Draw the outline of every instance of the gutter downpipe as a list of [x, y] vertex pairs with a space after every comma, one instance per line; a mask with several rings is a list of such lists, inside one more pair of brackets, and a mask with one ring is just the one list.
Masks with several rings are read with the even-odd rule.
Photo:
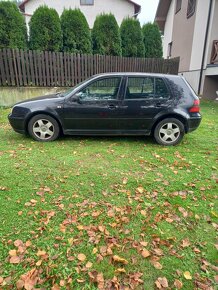
[[199, 81], [198, 91], [198, 95], [200, 95], [202, 82], [202, 78], [203, 74], [204, 66], [205, 59], [207, 46], [208, 36], [210, 24], [210, 20], [212, 9], [213, 0], [210, 0], [210, 4], [208, 14], [207, 24], [205, 38], [203, 52], [201, 67]]

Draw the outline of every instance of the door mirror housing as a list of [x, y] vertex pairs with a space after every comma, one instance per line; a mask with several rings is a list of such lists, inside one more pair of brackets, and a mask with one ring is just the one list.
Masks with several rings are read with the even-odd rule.
[[72, 102], [76, 102], [80, 103], [81, 102], [81, 98], [82, 94], [83, 93], [80, 92], [76, 93], [76, 94], [72, 96], [71, 101]]

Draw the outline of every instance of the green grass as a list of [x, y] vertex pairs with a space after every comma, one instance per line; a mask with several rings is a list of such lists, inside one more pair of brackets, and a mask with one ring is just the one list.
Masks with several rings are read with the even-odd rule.
[[[155, 289], [155, 281], [160, 277], [167, 277], [169, 288], [176, 289], [173, 282], [177, 279], [184, 284], [182, 289], [197, 289], [201, 283], [215, 289], [215, 265], [218, 259], [215, 243], [218, 212], [216, 200], [217, 190], [217, 153], [218, 105], [211, 102], [202, 102], [203, 122], [198, 130], [185, 136], [182, 143], [175, 147], [163, 147], [156, 144], [152, 138], [134, 137], [64, 137], [55, 142], [45, 144], [36, 142], [29, 138], [15, 133], [10, 127], [7, 120], [8, 109], [0, 109], [0, 220], [1, 224], [0, 237], [0, 289], [15, 289], [18, 280], [28, 281], [27, 277], [21, 275], [29, 273], [29, 282], [34, 280], [29, 271], [34, 269], [36, 287], [46, 289], [59, 285], [60, 289], [95, 289], [102, 286], [97, 283], [96, 273], [103, 273], [104, 281], [103, 289], [110, 289], [112, 278], [115, 284], [136, 289]], [[19, 259], [17, 264], [11, 263], [9, 250], [16, 250], [15, 255]], [[113, 262], [114, 255], [125, 258], [129, 264]], [[31, 240], [31, 245], [18, 247], [13, 244], [17, 239], [25, 243]], [[150, 257], [144, 258], [141, 253], [144, 248], [150, 252]], [[157, 261], [162, 265], [162, 269], [156, 269], [151, 261]], [[86, 256], [86, 261], [79, 261], [77, 256], [82, 253]], [[190, 272], [192, 279], [188, 280], [183, 276], [186, 271]], [[125, 273], [116, 273], [117, 268], [125, 268]], [[47, 252], [40, 257], [39, 249]], [[93, 263], [91, 268], [86, 267], [87, 262]], [[141, 273], [140, 279], [136, 273]], [[90, 271], [94, 278], [90, 278]]]

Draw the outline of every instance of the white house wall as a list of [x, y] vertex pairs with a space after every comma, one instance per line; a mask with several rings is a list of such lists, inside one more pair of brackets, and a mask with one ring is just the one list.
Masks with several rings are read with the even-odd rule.
[[174, 20], [175, 8], [175, 0], [172, 0], [170, 6], [166, 21], [165, 26], [164, 34], [163, 49], [163, 57], [166, 58], [168, 57], [168, 45], [172, 40], [173, 24]]
[[196, 13], [195, 26], [193, 38], [192, 50], [190, 66], [190, 71], [196, 70], [200, 70], [201, 66], [205, 37], [207, 23], [210, 0], [203, 0], [205, 1], [199, 0], [201, 1], [197, 1], [197, 8]]
[[95, 20], [96, 16], [102, 13], [102, 12], [106, 13], [110, 13], [114, 14], [119, 25], [121, 24], [122, 20], [126, 17], [131, 17], [135, 14], [135, 9], [134, 5], [129, 2], [125, 0], [109, 0], [105, 1], [101, 0], [94, 0], [94, 5], [80, 5], [80, 0], [61, 0], [63, 1], [55, 0], [31, 0], [26, 3], [25, 8], [26, 20], [27, 25], [31, 17], [27, 15], [32, 15], [37, 8], [42, 5], [47, 5], [48, 7], [56, 9], [59, 15], [61, 15], [65, 7], [66, 9], [73, 8], [79, 8], [85, 15], [88, 22], [90, 28], [92, 28]]

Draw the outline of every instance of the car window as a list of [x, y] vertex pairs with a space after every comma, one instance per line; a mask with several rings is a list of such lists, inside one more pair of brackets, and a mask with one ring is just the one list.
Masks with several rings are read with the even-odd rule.
[[166, 99], [170, 97], [170, 95], [165, 83], [163, 79], [161, 78], [156, 78], [155, 81], [155, 87], [156, 85], [155, 92], [155, 98], [162, 99]]
[[129, 77], [128, 80], [126, 94], [125, 99], [148, 99], [154, 96], [154, 78], [150, 77]]
[[117, 99], [118, 94], [121, 80], [121, 77], [110, 77], [112, 78], [107, 78], [98, 80], [93, 82], [89, 85], [84, 88], [80, 91], [80, 98], [85, 101], [98, 100], [113, 100]]

